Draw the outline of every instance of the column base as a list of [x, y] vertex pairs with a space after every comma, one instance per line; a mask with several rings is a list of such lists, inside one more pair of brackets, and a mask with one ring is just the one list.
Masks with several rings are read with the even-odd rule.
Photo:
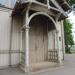
[[28, 68], [26, 65], [25, 70], [25, 74], [27, 75], [31, 75], [31, 71], [29, 66]]

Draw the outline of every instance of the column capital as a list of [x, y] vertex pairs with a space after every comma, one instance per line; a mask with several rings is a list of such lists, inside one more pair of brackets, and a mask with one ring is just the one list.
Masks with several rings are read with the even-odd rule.
[[23, 25], [23, 28], [26, 29], [30, 29], [29, 25]]
[[61, 15], [61, 13], [58, 13], [56, 16], [56, 21], [58, 21]]

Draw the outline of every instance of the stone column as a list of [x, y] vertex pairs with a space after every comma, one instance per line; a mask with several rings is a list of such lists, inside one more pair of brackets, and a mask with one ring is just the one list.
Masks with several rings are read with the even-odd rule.
[[59, 31], [56, 31], [57, 40], [57, 44], [58, 54], [58, 63], [61, 64], [62, 63], [61, 58], [61, 51], [60, 47], [59, 43], [60, 45], [59, 41], [60, 43], [59, 38]]
[[29, 28], [28, 24], [25, 28], [25, 37], [26, 43], [25, 56], [25, 72], [29, 72]]
[[64, 61], [65, 51], [65, 44], [64, 33], [64, 25], [62, 20], [61, 22], [61, 27], [62, 39], [62, 47], [63, 55], [63, 59]]

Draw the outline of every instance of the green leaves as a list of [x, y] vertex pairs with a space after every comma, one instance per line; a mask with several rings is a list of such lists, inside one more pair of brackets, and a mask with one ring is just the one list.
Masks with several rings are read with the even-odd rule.
[[69, 20], [65, 20], [64, 22], [64, 26], [65, 34], [71, 34], [72, 32], [72, 25]]
[[69, 5], [73, 6], [71, 5], [75, 4], [75, 0], [66, 0], [69, 4]]
[[69, 45], [73, 45], [74, 44], [73, 40], [72, 29], [72, 22], [71, 24], [69, 20], [65, 20], [64, 23], [64, 28], [65, 40], [65, 44]]
[[65, 38], [65, 42], [66, 50], [70, 52], [70, 48], [67, 46], [72, 45], [74, 44], [72, 32], [72, 22], [71, 24], [69, 20], [65, 20], [64, 23], [64, 32], [65, 36], [64, 34]]
[[74, 12], [72, 13], [75, 14], [75, 0], [66, 0], [70, 6], [72, 8], [68, 10], [68, 13]]

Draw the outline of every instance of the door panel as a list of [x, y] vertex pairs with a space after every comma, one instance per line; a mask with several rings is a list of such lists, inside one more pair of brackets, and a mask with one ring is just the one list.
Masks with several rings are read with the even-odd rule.
[[31, 27], [30, 32], [30, 63], [35, 63], [42, 62], [47, 60], [47, 56], [48, 48], [47, 45], [48, 47], [47, 43], [48, 44], [47, 38], [48, 40], [47, 33], [47, 26], [42, 23], [38, 24], [40, 23], [38, 23], [31, 24], [31, 25], [30, 29]]

